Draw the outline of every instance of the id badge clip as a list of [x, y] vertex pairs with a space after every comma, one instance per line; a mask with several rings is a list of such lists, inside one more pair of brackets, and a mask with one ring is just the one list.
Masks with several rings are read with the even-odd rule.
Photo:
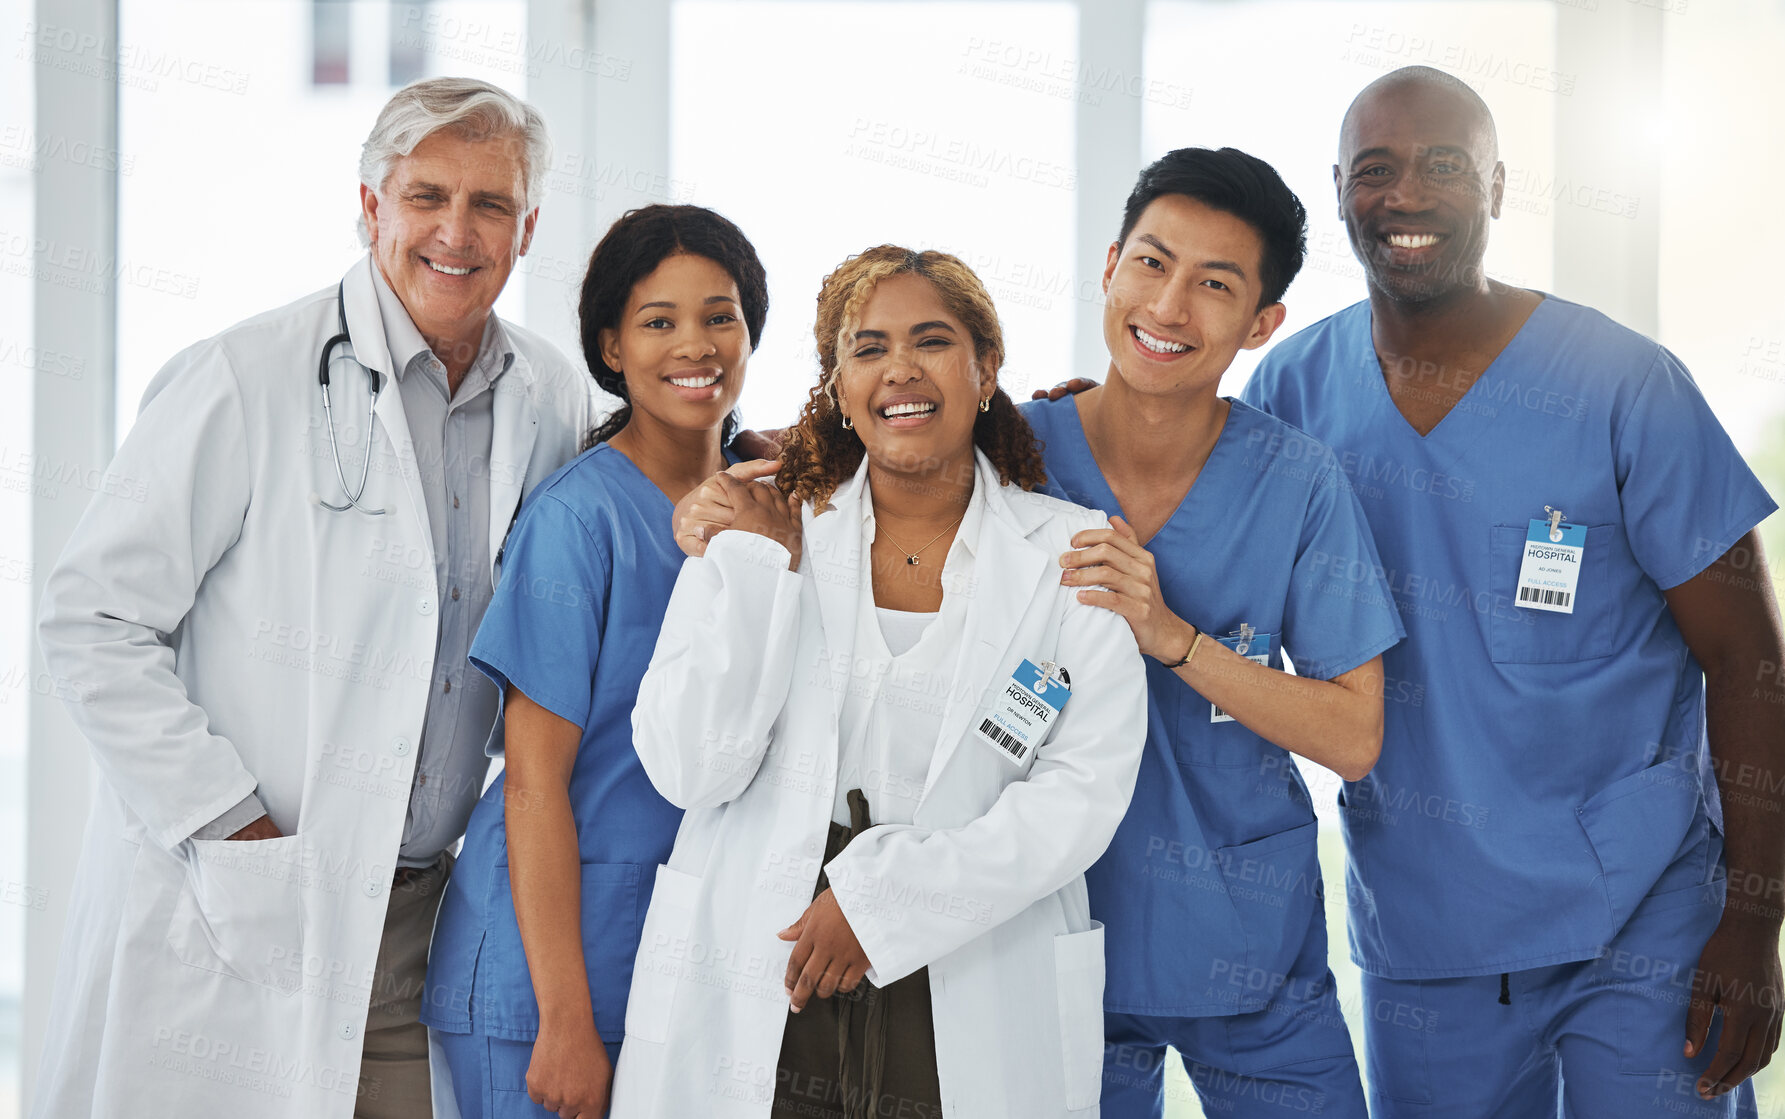
[[1573, 613], [1586, 541], [1586, 526], [1565, 523], [1563, 511], [1545, 505], [1546, 519], [1530, 521], [1515, 594], [1515, 605], [1521, 608], [1568, 614]]
[[1009, 763], [1020, 768], [1026, 765], [1069, 700], [1071, 693], [1070, 677], [1065, 668], [1051, 661], [1043, 661], [1038, 665], [1025, 658], [993, 699], [990, 711], [975, 732]]
[[[1275, 635], [1259, 635], [1251, 625], [1242, 622], [1239, 628], [1225, 637], [1215, 638], [1224, 646], [1258, 663], [1268, 665], [1274, 650]], [[1217, 705], [1210, 702], [1210, 723], [1233, 722], [1233, 717], [1227, 714]]]

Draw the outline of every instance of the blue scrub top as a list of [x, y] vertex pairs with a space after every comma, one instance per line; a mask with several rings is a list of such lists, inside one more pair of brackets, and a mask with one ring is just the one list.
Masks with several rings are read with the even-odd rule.
[[[1409, 636], [1384, 659], [1390, 681], [1382, 758], [1370, 775], [1341, 794], [1350, 858], [1347, 890], [1353, 958], [1373, 975], [1404, 979], [1490, 974], [1595, 958], [1646, 895], [1668, 892], [1653, 904], [1691, 904], [1705, 893], [1706, 870], [1662, 880], [1662, 872], [1721, 818], [1706, 749], [1702, 675], [1666, 608], [1662, 592], [1698, 574], [1775, 508], [1674, 354], [1590, 309], [1547, 296], [1508, 345], [1427, 437], [1411, 428], [1390, 399], [1373, 346], [1369, 304], [1361, 302], [1283, 341], [1263, 361], [1244, 397], [1334, 446], [1369, 520]], [[1529, 523], [1549, 505], [1588, 530], [1573, 615], [1519, 608], [1514, 595]], [[1364, 577], [1335, 567], [1329, 578]]]
[[[633, 750], [631, 713], [684, 556], [671, 537], [672, 502], [624, 456], [603, 442], [562, 467], [531, 494], [508, 540], [502, 576], [469, 653], [471, 662], [503, 688], [511, 684], [541, 706], [584, 729], [568, 786], [580, 851], [582, 938], [595, 1023], [605, 1043], [621, 1041], [633, 963], [658, 864], [668, 859], [682, 813], [656, 792]], [[525, 1041], [536, 1038], [539, 1017], [511, 894], [504, 820], [505, 772], [487, 790], [470, 816], [465, 842], [441, 907], [432, 945], [421, 1021], [437, 1029]]]
[[[1211, 704], [1154, 658], [1148, 658], [1148, 742], [1130, 808], [1106, 853], [1087, 874], [1092, 915], [1105, 924], [1107, 968], [1105, 1006], [1115, 1012], [1164, 1016], [1207, 1016], [1249, 1012], [1264, 1006], [1289, 973], [1313, 923], [1323, 921], [1315, 814], [1291, 755], [1236, 722], [1211, 722]], [[1366, 663], [1399, 640], [1403, 632], [1385, 585], [1334, 583], [1333, 567], [1378, 570], [1377, 552], [1330, 450], [1291, 426], [1237, 401], [1191, 491], [1146, 546], [1155, 556], [1163, 598], [1172, 611], [1215, 638], [1250, 624], [1271, 651], [1269, 664], [1282, 669], [1285, 650], [1301, 675], [1327, 680]], [[1121, 510], [1090, 452], [1073, 399], [1022, 405], [1042, 442], [1050, 493], [1108, 513]]]

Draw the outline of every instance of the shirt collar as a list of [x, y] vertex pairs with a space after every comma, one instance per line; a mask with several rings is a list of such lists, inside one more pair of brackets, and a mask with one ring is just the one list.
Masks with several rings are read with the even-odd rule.
[[[970, 557], [975, 555], [985, 508], [986, 473], [976, 468], [974, 487], [967, 507], [955, 536], [954, 544], [950, 550], [951, 556], [955, 547], [962, 547]], [[877, 530], [866, 464], [864, 460], [859, 503], [864, 545], [872, 542]]]
[[[404, 306], [384, 277], [375, 258], [372, 262], [373, 285], [388, 348], [394, 367], [393, 373], [400, 381], [418, 358], [425, 360], [434, 355]], [[487, 318], [477, 355], [471, 367], [492, 384], [510, 368], [514, 359], [512, 344], [497, 315], [492, 311]]]

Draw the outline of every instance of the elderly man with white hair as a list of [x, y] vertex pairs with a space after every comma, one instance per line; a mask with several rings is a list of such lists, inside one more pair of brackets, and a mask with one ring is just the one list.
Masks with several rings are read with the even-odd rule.
[[320, 292], [238, 324], [177, 354], [157, 375], [110, 470], [141, 485], [100, 488], [48, 581], [39, 634], [52, 670], [84, 685], [72, 712], [99, 766], [33, 1113], [44, 1118], [250, 1115], [254, 1119], [429, 1115], [431, 1063], [419, 1012], [429, 934], [457, 839], [480, 792], [501, 697], [465, 658], [497, 576], [502, 542], [523, 494], [573, 456], [593, 418], [593, 383], [552, 346], [491, 312], [534, 231], [549, 145], [538, 111], [486, 82], [437, 78], [401, 89], [384, 108], [363, 148], [360, 199], [367, 256]]

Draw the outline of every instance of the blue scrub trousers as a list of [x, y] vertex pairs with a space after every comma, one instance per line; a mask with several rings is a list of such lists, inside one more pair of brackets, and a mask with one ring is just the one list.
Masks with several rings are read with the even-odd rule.
[[[450, 1033], [434, 1029], [431, 1034], [445, 1054], [461, 1119], [557, 1119], [557, 1114], [538, 1105], [527, 1095], [526, 1076], [533, 1049], [532, 1041], [514, 1041], [468, 1033]], [[620, 1046], [617, 1042], [605, 1046], [612, 1065], [617, 1068]]]
[[1220, 1119], [1289, 1119], [1317, 1115], [1327, 1119], [1365, 1119], [1366, 1111], [1357, 1062], [1327, 964], [1327, 940], [1323, 921], [1313, 921], [1292, 971], [1262, 1010], [1230, 1016], [1164, 1017], [1106, 1013], [1101, 1109], [1102, 1119], [1159, 1119], [1163, 1115], [1166, 1045], [1174, 1046], [1184, 1058], [1185, 1069], [1206, 1115]]
[[1700, 1101], [1693, 1087], [1714, 1054], [1721, 1026], [1719, 1014], [1699, 1059], [1684, 1059], [1685, 1021], [1696, 959], [1722, 913], [1722, 883], [1649, 895], [1600, 959], [1514, 972], [1506, 976], [1503, 1004], [1501, 975], [1430, 980], [1389, 980], [1365, 974], [1366, 1044], [1371, 1113], [1377, 1119], [1533, 1119], [1560, 1115], [1568, 1119], [1632, 1119], [1646, 1116], [1694, 1119], [1752, 1119], [1758, 1113], [1751, 1081], [1715, 1101]]

